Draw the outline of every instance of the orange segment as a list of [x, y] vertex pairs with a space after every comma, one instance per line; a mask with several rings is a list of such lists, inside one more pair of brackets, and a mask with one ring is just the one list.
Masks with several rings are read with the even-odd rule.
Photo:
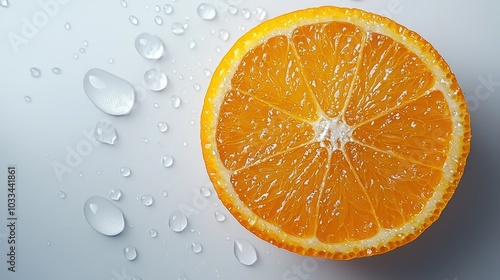
[[263, 23], [240, 38], [222, 60], [214, 73], [204, 103], [201, 118], [201, 144], [207, 171], [221, 201], [241, 224], [264, 240], [299, 254], [337, 259], [349, 259], [383, 253], [414, 240], [437, 219], [453, 194], [464, 170], [470, 144], [470, 121], [463, 93], [447, 64], [432, 46], [417, 34], [386, 18], [355, 9], [320, 7], [289, 13]]

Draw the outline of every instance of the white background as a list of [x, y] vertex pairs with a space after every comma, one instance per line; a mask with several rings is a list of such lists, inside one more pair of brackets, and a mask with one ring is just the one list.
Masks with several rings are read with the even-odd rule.
[[[498, 279], [500, 275], [500, 203], [499, 126], [500, 84], [499, 23], [500, 1], [435, 1], [429, 0], [337, 1], [205, 0], [217, 7], [218, 15], [214, 21], [202, 21], [195, 11], [201, 1], [176, 0], [150, 1], [128, 1], [128, 7], [122, 7], [119, 0], [97, 1], [10, 1], [10, 7], [0, 9], [0, 279], [131, 279], [132, 275], [145, 279], [349, 279], [438, 279]], [[217, 199], [204, 169], [199, 140], [199, 114], [210, 77], [204, 75], [205, 68], [212, 71], [235, 40], [259, 22], [255, 17], [246, 20], [240, 13], [232, 15], [227, 12], [228, 3], [252, 11], [261, 6], [270, 18], [295, 9], [324, 5], [352, 6], [386, 15], [420, 34], [434, 45], [451, 66], [469, 101], [472, 123], [472, 147], [465, 173], [457, 191], [439, 220], [414, 242], [384, 255], [349, 261], [320, 260], [299, 256], [277, 248], [258, 239], [238, 224]], [[138, 98], [131, 114], [119, 117], [106, 115], [92, 104], [83, 91], [82, 82], [86, 71], [97, 66], [134, 84]], [[120, 236], [110, 237], [99, 234], [88, 225], [83, 215], [83, 205], [86, 199], [95, 195], [107, 197], [110, 188], [120, 188], [124, 195], [116, 204], [125, 214], [126, 228]], [[16, 164], [18, 171], [17, 204], [17, 273], [7, 272], [6, 171], [8, 164]], [[65, 164], [69, 151], [85, 145], [88, 140], [82, 131], [91, 131], [101, 119], [109, 119], [117, 129], [118, 139], [115, 145], [96, 144], [70, 172], [60, 174], [60, 181], [53, 168], [54, 163]], [[154, 33], [161, 38], [166, 48], [165, 56], [156, 62], [141, 57], [134, 48], [135, 37], [142, 32]], [[240, 264], [233, 255], [234, 238], [246, 238], [256, 247], [259, 261], [249, 267]], [[142, 80], [145, 71], [155, 67], [167, 73], [170, 83], [164, 91], [154, 92], [145, 89]], [[183, 233], [174, 233], [167, 225], [169, 214], [178, 207], [190, 211], [188, 228]], [[20, 44], [8, 39], [15, 35], [21, 36], [26, 21], [39, 20], [37, 29]], [[135, 261], [127, 261], [122, 254], [122, 248], [135, 245], [139, 254]], [[174, 35], [170, 29], [173, 22], [189, 23], [184, 35]], [[171, 154], [176, 160], [171, 168], [164, 168], [159, 161], [164, 154]], [[155, 5], [171, 4], [175, 10], [169, 15], [155, 12]], [[136, 198], [146, 194], [152, 195], [156, 201], [149, 207], [144, 206]], [[199, 189], [204, 186], [211, 188], [213, 194], [207, 199], [201, 199]], [[182, 99], [181, 108], [174, 109], [169, 100], [174, 94]], [[194, 255], [190, 243], [198, 241], [203, 245], [203, 252]], [[118, 170], [126, 165], [132, 169], [132, 175], [124, 179]], [[157, 130], [158, 121], [166, 121], [170, 127], [166, 134]], [[213, 218], [216, 210], [226, 213], [226, 221], [219, 223]], [[221, 28], [230, 32], [229, 41], [222, 41], [217, 35]], [[42, 6], [49, 2], [58, 4], [49, 16]], [[42, 77], [32, 78], [30, 67], [40, 68]], [[152, 227], [159, 231], [158, 237], [153, 239], [147, 235]], [[153, 20], [156, 15], [163, 17], [163, 25], [156, 24]], [[136, 26], [129, 22], [131, 14], [141, 22]], [[52, 67], [62, 68], [62, 74], [56, 75], [51, 72]], [[64, 200], [58, 196], [59, 190], [67, 193]], [[197, 43], [193, 50], [188, 47], [192, 39]], [[195, 82], [202, 87], [199, 91], [194, 89]], [[71, 29], [65, 30], [65, 23], [70, 23]]]

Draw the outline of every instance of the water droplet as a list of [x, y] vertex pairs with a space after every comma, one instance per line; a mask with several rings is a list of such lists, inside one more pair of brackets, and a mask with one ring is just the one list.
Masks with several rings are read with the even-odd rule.
[[129, 177], [131, 174], [131, 169], [127, 167], [122, 167], [120, 170], [120, 174], [124, 177]]
[[154, 108], [158, 109], [159, 108], [159, 104], [155, 103], [153, 104]]
[[84, 39], [83, 44], [84, 47], [88, 47], [88, 42], [89, 41], [85, 40]]
[[125, 224], [124, 217], [121, 209], [114, 205], [111, 201], [99, 196], [95, 196], [88, 198], [84, 205], [84, 215], [89, 225], [95, 230], [100, 233], [104, 235], [110, 236], [114, 236], [122, 232], [124, 228]]
[[211, 71], [208, 69], [204, 69], [204, 74], [207, 78], [208, 77], [211, 75]]
[[110, 189], [109, 192], [109, 197], [111, 200], [118, 201], [121, 199], [122, 195], [122, 193], [120, 189], [116, 188], [112, 189]]
[[195, 84], [194, 82], [193, 87], [196, 91], [199, 91], [201, 88], [200, 84], [196, 83]]
[[241, 10], [241, 14], [244, 19], [249, 19], [251, 15], [251, 13], [249, 9], [244, 8], [244, 9]]
[[215, 211], [214, 214], [216, 221], [220, 222], [224, 222], [226, 219], [226, 217], [224, 213], [217, 211]]
[[181, 104], [181, 100], [180, 97], [176, 96], [177, 95], [172, 95], [170, 98], [172, 107], [175, 108], [179, 108]]
[[238, 11], [238, 7], [233, 5], [229, 5], [228, 8], [228, 10], [229, 14], [234, 15], [236, 15]]
[[190, 50], [191, 49], [194, 49], [196, 46], [196, 42], [193, 40], [191, 40], [188, 46]]
[[120, 0], [120, 3], [122, 7], [126, 8], [128, 5], [129, 4], [125, 1], [127, 0]]
[[9, 1], [7, 0], [0, 0], [0, 6], [6, 8], [8, 8], [10, 5]]
[[164, 52], [164, 46], [160, 38], [154, 34], [146, 33], [141, 33], [136, 37], [135, 42], [135, 47], [138, 53], [142, 56], [147, 59], [158, 59], [163, 56]]
[[162, 191], [162, 195], [163, 197], [167, 197], [168, 196], [168, 192], [166, 191]]
[[24, 98], [27, 103], [31, 103], [32, 102], [32, 98], [29, 96], [25, 96]]
[[58, 194], [58, 196], [62, 199], [66, 198], [66, 193], [63, 191], [59, 191]]
[[202, 196], [206, 198], [210, 197], [211, 193], [210, 189], [206, 187], [201, 187], [200, 190], [201, 197]]
[[218, 33], [218, 37], [223, 41], [227, 41], [229, 38], [229, 32], [225, 29], [220, 29]]
[[39, 78], [41, 76], [41, 72], [39, 68], [33, 67], [31, 69], [30, 67], [30, 72], [32, 77], [37, 78]]
[[149, 232], [149, 236], [152, 238], [156, 238], [158, 235], [158, 231], [155, 229], [151, 229]]
[[131, 247], [125, 247], [123, 250], [123, 254], [126, 259], [130, 261], [132, 261], [136, 259], [137, 257], [137, 251], [135, 247], [129, 246]]
[[111, 145], [115, 145], [114, 144], [117, 138], [117, 135], [114, 127], [109, 121], [105, 120], [98, 122], [94, 130], [94, 135], [95, 137], [99, 142]]
[[150, 195], [143, 195], [141, 198], [141, 203], [145, 206], [151, 206], [154, 202], [154, 198]]
[[167, 132], [168, 128], [168, 124], [166, 122], [162, 121], [163, 122], [159, 122], [157, 125], [159, 131], [163, 133]]
[[173, 22], [171, 28], [173, 33], [177, 35], [181, 35], [184, 34], [185, 30], [185, 29], [182, 23], [178, 22]]
[[106, 113], [112, 115], [125, 115], [131, 112], [135, 99], [135, 94], [133, 86], [128, 82], [102, 69], [95, 68], [89, 70], [85, 75], [83, 84], [84, 90], [88, 97], [97, 108]]
[[257, 21], [261, 22], [266, 18], [267, 14], [267, 12], [263, 9], [264, 8], [258, 7], [254, 10], [254, 17], [255, 17]]
[[142, 141], [145, 143], [149, 143], [149, 140], [146, 138], [142, 138]]
[[69, 31], [70, 29], [71, 31], [71, 24], [69, 23], [65, 23], [64, 28]]
[[249, 266], [254, 264], [257, 260], [257, 254], [255, 249], [251, 243], [245, 239], [239, 238], [238, 238], [234, 240], [234, 246], [233, 248], [234, 254], [238, 261], [244, 265], [245, 265]]
[[191, 244], [191, 248], [193, 252], [193, 253], [198, 254], [202, 252], [203, 248], [202, 244], [200, 242], [196, 241]]
[[81, 49], [80, 47], [79, 52], [83, 54], [86, 53], [86, 49], [82, 48]]
[[174, 162], [174, 158], [173, 157], [169, 155], [164, 155], [166, 156], [163, 156], [161, 160], [161, 164], [165, 167], [167, 167], [167, 168], [172, 166]]
[[163, 8], [163, 10], [166, 15], [170, 15], [173, 11], [173, 6], [169, 4], [165, 4]]
[[211, 20], [215, 18], [217, 14], [216, 11], [216, 9], [212, 5], [204, 3], [201, 3], [197, 8], [197, 13], [201, 19], [206, 20]]
[[108, 61], [108, 63], [113, 64], [114, 63], [114, 59], [113, 58], [109, 58]]
[[156, 5], [155, 8], [155, 12], [157, 12], [157, 13], [161, 11], [161, 9], [159, 5]]
[[169, 218], [169, 227], [175, 232], [181, 232], [187, 227], [188, 221], [186, 216], [178, 209], [177, 209], [172, 212], [172, 213]]
[[129, 17], [129, 21], [134, 25], [138, 25], [139, 23], [139, 22], [138, 18], [132, 15]]
[[163, 24], [163, 20], [162, 17], [158, 16], [155, 16], [154, 20], [156, 24], [161, 25]]
[[151, 69], [147, 71], [146, 71], [144, 75], [144, 83], [146, 87], [153, 91], [160, 91], [166, 88], [166, 87], [168, 83], [168, 79], [165, 73], [155, 69]]
[[52, 69], [52, 73], [58, 75], [62, 73], [62, 70], [61, 69], [57, 67], [53, 67]]

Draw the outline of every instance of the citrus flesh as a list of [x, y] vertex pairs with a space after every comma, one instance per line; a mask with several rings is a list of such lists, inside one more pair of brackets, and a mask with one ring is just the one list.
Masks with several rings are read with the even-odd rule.
[[386, 18], [356, 9], [332, 7], [318, 7], [286, 14], [262, 23], [240, 38], [225, 56], [214, 73], [205, 99], [201, 119], [201, 138], [203, 155], [209, 176], [221, 201], [241, 224], [261, 238], [277, 246], [300, 254], [338, 259], [348, 259], [384, 253], [413, 240], [437, 219], [454, 192], [464, 169], [470, 142], [470, 123], [464, 96], [448, 65], [432, 46], [417, 34]]

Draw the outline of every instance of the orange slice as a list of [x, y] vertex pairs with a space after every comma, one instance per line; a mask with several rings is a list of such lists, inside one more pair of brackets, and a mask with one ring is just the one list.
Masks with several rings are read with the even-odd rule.
[[437, 219], [454, 192], [464, 170], [470, 142], [470, 123], [464, 96], [448, 65], [433, 47], [417, 34], [386, 18], [356, 9], [329, 7], [320, 7], [289, 13], [260, 24], [239, 39], [225, 56], [214, 73], [206, 96], [201, 118], [201, 141], [206, 168], [221, 201], [241, 224], [261, 238], [275, 245], [300, 254], [338, 259], [348, 259], [383, 253], [413, 240]]

